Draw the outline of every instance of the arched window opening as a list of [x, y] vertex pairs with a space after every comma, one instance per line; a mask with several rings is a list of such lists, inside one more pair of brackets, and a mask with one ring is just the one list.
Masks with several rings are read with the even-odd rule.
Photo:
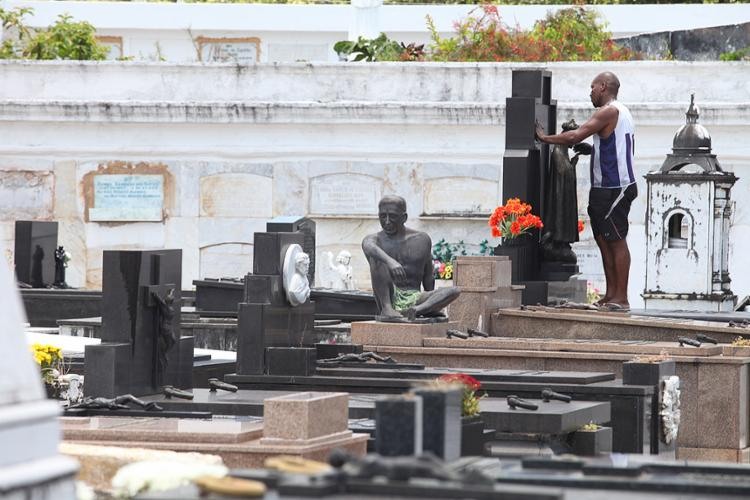
[[683, 213], [675, 213], [669, 218], [668, 225], [668, 248], [687, 248], [688, 244], [689, 224], [688, 218]]

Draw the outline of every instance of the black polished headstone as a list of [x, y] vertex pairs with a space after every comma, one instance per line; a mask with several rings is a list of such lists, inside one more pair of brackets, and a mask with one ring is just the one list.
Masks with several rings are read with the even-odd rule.
[[278, 276], [282, 275], [282, 268], [286, 251], [289, 246], [293, 244], [297, 244], [301, 246], [304, 242], [304, 235], [298, 232], [292, 233], [277, 233], [265, 232], [267, 233], [256, 232], [254, 235], [254, 250], [253, 275], [267, 275]]
[[422, 453], [423, 449], [422, 435], [423, 407], [422, 397], [414, 395], [406, 395], [382, 398], [375, 402], [375, 416], [376, 426], [375, 437], [377, 453], [384, 456], [409, 456]]
[[58, 223], [42, 221], [15, 221], [15, 230], [14, 258], [17, 281], [30, 285], [34, 288], [44, 288], [53, 284], [55, 268], [54, 252], [57, 247], [58, 231]]
[[432, 388], [415, 389], [414, 393], [423, 399], [423, 417], [422, 421], [423, 439], [423, 451], [432, 453], [446, 461], [452, 461], [460, 458], [462, 445], [461, 440], [461, 419], [462, 391], [457, 389], [447, 390]]
[[314, 374], [316, 369], [316, 350], [313, 348], [289, 347], [269, 347], [265, 349], [266, 357], [266, 370], [268, 375], [281, 375], [310, 376]]
[[[182, 251], [166, 249], [149, 251], [105, 251], [103, 255], [103, 280], [101, 349], [106, 349], [109, 343], [129, 344], [129, 373], [127, 381], [122, 380], [123, 375], [118, 374], [113, 381], [99, 370], [92, 358], [97, 357], [98, 350], [86, 347], [86, 365], [87, 395], [111, 397], [119, 394], [119, 387], [129, 387], [127, 392], [137, 396], [158, 392], [163, 385], [173, 385], [177, 387], [187, 387], [190, 375], [182, 372], [192, 370], [192, 338], [180, 341], [181, 316], [181, 263]], [[159, 314], [168, 314], [167, 321], [177, 341], [166, 353], [167, 367], [161, 368], [158, 352], [160, 324], [164, 321]], [[151, 294], [155, 291], [163, 291], [173, 288], [174, 298], [161, 313]], [[189, 350], [189, 354], [180, 355], [182, 349]], [[97, 386], [96, 392], [92, 391], [92, 382]]]

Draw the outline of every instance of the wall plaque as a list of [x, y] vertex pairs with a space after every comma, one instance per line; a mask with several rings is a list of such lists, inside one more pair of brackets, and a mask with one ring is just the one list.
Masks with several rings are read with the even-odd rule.
[[380, 179], [371, 176], [359, 174], [329, 174], [310, 179], [310, 213], [321, 215], [376, 215], [378, 203], [381, 197], [382, 183]]
[[94, 206], [89, 209], [89, 220], [98, 222], [121, 221], [163, 221], [164, 189], [164, 177], [160, 175], [145, 175], [117, 174], [115, 175], [98, 175], [94, 177]]
[[484, 215], [488, 214], [498, 205], [499, 183], [491, 180], [461, 177], [426, 179], [423, 193], [424, 213], [428, 215]]
[[255, 37], [220, 38], [199, 37], [197, 39], [201, 60], [205, 62], [234, 62], [240, 64], [254, 64], [260, 61], [260, 39]]

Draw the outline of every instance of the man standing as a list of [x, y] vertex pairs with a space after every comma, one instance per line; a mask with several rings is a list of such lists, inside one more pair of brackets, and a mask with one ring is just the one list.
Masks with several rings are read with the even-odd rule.
[[[626, 240], [628, 229], [628, 216], [631, 204], [637, 195], [637, 191], [633, 169], [634, 137], [635, 129], [633, 119], [628, 109], [617, 100], [620, 82], [612, 72], [605, 72], [596, 76], [592, 82], [590, 96], [592, 103], [597, 109], [590, 119], [577, 129], [554, 135], [545, 135], [541, 127], [537, 125], [536, 136], [538, 140], [550, 144], [573, 145], [575, 151], [584, 154], [591, 154], [591, 187], [588, 210], [594, 236], [601, 253], [606, 282], [606, 294], [597, 304], [604, 309], [614, 311], [628, 311], [629, 307], [627, 292], [629, 271], [631, 260]], [[593, 134], [593, 146], [579, 143]]]

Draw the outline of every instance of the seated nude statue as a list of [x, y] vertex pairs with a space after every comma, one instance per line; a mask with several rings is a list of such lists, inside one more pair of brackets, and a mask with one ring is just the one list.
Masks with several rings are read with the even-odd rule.
[[379, 219], [382, 231], [365, 237], [362, 244], [363, 251], [369, 263], [373, 290], [379, 313], [379, 320], [397, 320], [404, 317], [410, 320], [420, 317], [441, 316], [440, 311], [459, 296], [460, 290], [456, 287], [434, 289], [435, 283], [433, 275], [432, 246], [430, 237], [425, 233], [405, 227], [407, 216], [405, 200], [398, 196], [384, 196], [379, 203]]

